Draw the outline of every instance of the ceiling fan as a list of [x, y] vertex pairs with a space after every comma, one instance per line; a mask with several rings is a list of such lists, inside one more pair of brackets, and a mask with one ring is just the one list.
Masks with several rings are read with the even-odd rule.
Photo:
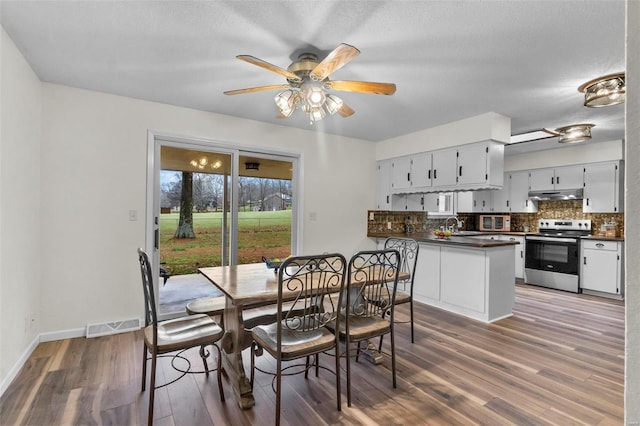
[[297, 107], [309, 115], [311, 123], [321, 120], [325, 117], [327, 112], [332, 115], [337, 113], [344, 117], [350, 117], [355, 111], [347, 105], [337, 96], [327, 93], [328, 90], [343, 91], [373, 94], [393, 95], [396, 90], [395, 84], [374, 82], [329, 80], [329, 76], [349, 62], [361, 52], [353, 46], [342, 43], [320, 62], [314, 53], [302, 53], [286, 70], [250, 55], [238, 55], [237, 58], [285, 77], [288, 83], [254, 87], [236, 90], [224, 91], [225, 95], [233, 95], [270, 90], [281, 90], [274, 99], [279, 111], [278, 118], [289, 118]]

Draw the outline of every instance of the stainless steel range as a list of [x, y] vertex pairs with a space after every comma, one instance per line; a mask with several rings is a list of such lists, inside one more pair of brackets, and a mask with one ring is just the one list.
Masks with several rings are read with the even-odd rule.
[[525, 283], [579, 293], [579, 275], [580, 237], [591, 235], [591, 220], [553, 219], [540, 219], [538, 223], [539, 234], [530, 234], [525, 237], [526, 246], [525, 271]]

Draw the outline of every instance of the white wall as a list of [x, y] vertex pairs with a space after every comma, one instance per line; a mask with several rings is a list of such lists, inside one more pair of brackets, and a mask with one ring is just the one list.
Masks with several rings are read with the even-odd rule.
[[[43, 84], [42, 166], [43, 183], [41, 215], [43, 219], [42, 236], [44, 283], [42, 291], [44, 320], [40, 331], [44, 333], [78, 328], [90, 323], [141, 316], [142, 310], [142, 295], [135, 249], [145, 243], [145, 221], [129, 222], [128, 210], [145, 211], [147, 131], [200, 138], [302, 154], [304, 188], [303, 253], [339, 251], [346, 255], [373, 244], [366, 237], [366, 210], [374, 207], [374, 146], [368, 142], [279, 126], [56, 85]], [[316, 212], [317, 221], [309, 221], [309, 212]]]
[[640, 264], [637, 260], [640, 256], [640, 54], [640, 3], [636, 0], [627, 0], [627, 28], [626, 67], [627, 97], [625, 105], [626, 113], [626, 155], [625, 234], [627, 238], [625, 242], [626, 258], [625, 266], [626, 288], [625, 286], [626, 310], [625, 389], [625, 425], [640, 425], [640, 353]]
[[488, 140], [506, 143], [510, 140], [511, 127], [509, 118], [493, 112], [489, 112], [481, 115], [457, 121], [379, 142], [376, 145], [376, 160], [381, 160], [406, 155]]
[[40, 143], [41, 84], [5, 31], [0, 27], [0, 92], [2, 102], [0, 106], [0, 361], [0, 394], [25, 360], [23, 357], [26, 349], [35, 345], [40, 321], [40, 266], [41, 262], [40, 241], [40, 175]]
[[524, 154], [512, 155], [505, 157], [504, 167], [505, 171], [513, 171], [549, 167], [618, 160], [624, 159], [624, 142], [619, 140], [614, 141], [575, 145], [543, 151], [538, 151]]

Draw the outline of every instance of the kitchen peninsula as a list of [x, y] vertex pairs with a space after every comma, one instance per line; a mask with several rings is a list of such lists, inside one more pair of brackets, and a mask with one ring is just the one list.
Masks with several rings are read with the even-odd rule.
[[380, 244], [389, 236], [414, 238], [420, 245], [414, 281], [414, 300], [481, 321], [490, 323], [512, 315], [515, 293], [514, 270], [515, 272], [514, 247], [519, 243], [512, 241], [478, 239], [461, 236], [452, 236], [448, 239], [440, 239], [431, 234], [425, 233], [399, 234], [369, 233], [368, 237], [377, 239]]

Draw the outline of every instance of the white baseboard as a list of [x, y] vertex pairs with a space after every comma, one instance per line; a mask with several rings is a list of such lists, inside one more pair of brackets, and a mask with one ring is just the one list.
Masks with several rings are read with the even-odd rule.
[[46, 342], [59, 340], [71, 338], [84, 337], [86, 336], [86, 328], [79, 328], [77, 329], [73, 329], [42, 333], [39, 335], [40, 339], [39, 342]]
[[40, 337], [38, 334], [34, 339], [28, 346], [25, 350], [23, 354], [9, 371], [0, 384], [0, 398], [15, 378], [30, 356], [40, 342]]

